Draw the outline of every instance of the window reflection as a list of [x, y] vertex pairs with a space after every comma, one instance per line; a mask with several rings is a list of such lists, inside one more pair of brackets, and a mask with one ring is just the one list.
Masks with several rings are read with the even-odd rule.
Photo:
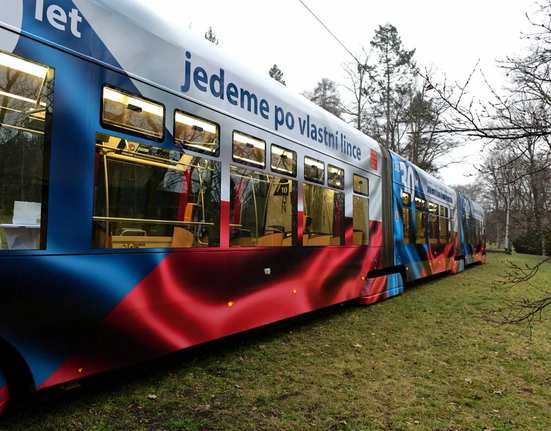
[[290, 246], [296, 244], [297, 196], [297, 185], [295, 181], [236, 166], [231, 166], [230, 187], [230, 246], [237, 247], [268, 246]]
[[262, 140], [244, 134], [239, 132], [233, 132], [233, 159], [234, 161], [249, 165], [264, 168], [265, 166], [265, 161], [266, 143]]
[[98, 158], [94, 202], [93, 248], [158, 248], [213, 247], [219, 246], [220, 206], [220, 163], [200, 157], [97, 133], [96, 146]]
[[304, 209], [303, 212], [303, 245], [308, 246], [339, 245], [344, 245], [344, 193], [318, 186], [304, 183], [303, 188]]
[[102, 109], [102, 121], [107, 127], [121, 129], [124, 131], [161, 141], [164, 135], [164, 107], [157, 103], [124, 92], [110, 87], [103, 86]]
[[175, 144], [189, 150], [218, 156], [219, 148], [219, 126], [207, 120], [185, 113], [176, 111], [175, 116]]
[[45, 226], [41, 222], [47, 204], [48, 158], [50, 143], [54, 70], [12, 55], [0, 52], [0, 249], [28, 249], [45, 248]]

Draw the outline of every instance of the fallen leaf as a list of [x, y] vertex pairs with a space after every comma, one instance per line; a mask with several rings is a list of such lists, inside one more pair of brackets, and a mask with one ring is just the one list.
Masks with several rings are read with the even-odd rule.
[[157, 399], [157, 396], [154, 394], [149, 394], [148, 397], [148, 399], [155, 400]]
[[466, 382], [470, 384], [472, 384], [472, 379], [468, 378], [466, 378], [465, 381]]

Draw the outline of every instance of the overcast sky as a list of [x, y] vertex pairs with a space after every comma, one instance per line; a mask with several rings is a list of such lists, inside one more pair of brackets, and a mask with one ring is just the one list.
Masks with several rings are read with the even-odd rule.
[[[432, 0], [387, 0], [383, 1], [349, 0], [302, 0], [312, 12], [323, 22], [348, 50], [357, 56], [363, 47], [368, 47], [378, 26], [390, 23], [396, 27], [406, 49], [416, 49], [415, 60], [421, 68], [430, 67], [435, 68], [450, 81], [464, 82], [477, 62], [489, 80], [498, 88], [502, 83], [501, 76], [495, 65], [495, 60], [520, 52], [527, 43], [521, 39], [521, 33], [531, 28], [524, 14], [534, 10], [534, 0], [464, 0], [460, 1]], [[321, 79], [325, 77], [346, 85], [346, 76], [341, 65], [353, 60], [350, 55], [304, 6], [299, 0], [262, 1], [258, 0], [209, 0], [193, 1], [171, 0], [139, 0], [165, 12], [200, 36], [211, 26], [219, 41], [219, 47], [245, 65], [265, 75], [275, 63], [282, 70], [287, 86], [297, 91], [312, 90]], [[443, 178], [449, 185], [471, 181], [462, 174], [473, 171], [471, 165], [481, 158], [477, 149], [472, 145], [467, 149], [452, 155], [458, 160], [462, 153], [472, 154], [471, 161], [461, 167], [442, 171]], [[480, 76], [471, 87], [471, 95], [487, 98]], [[341, 88], [342, 97], [347, 97], [345, 88]]]

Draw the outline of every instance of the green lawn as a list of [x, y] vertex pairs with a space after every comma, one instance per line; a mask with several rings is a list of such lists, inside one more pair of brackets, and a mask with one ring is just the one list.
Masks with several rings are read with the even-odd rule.
[[[11, 413], [0, 422], [0, 430], [293, 430], [301, 429], [343, 430], [549, 430], [551, 425], [551, 327], [549, 322], [538, 323], [534, 329], [532, 343], [516, 328], [490, 325], [485, 321], [486, 311], [499, 305], [498, 298], [491, 289], [492, 281], [505, 272], [504, 260], [510, 259], [522, 265], [535, 263], [538, 258], [491, 254], [486, 265], [473, 267], [458, 275], [437, 278], [408, 287], [402, 296], [368, 307], [335, 307], [263, 332], [256, 331], [237, 338], [164, 361], [149, 370], [136, 370], [105, 384]], [[537, 277], [542, 286], [551, 282], [551, 264], [544, 264]]]

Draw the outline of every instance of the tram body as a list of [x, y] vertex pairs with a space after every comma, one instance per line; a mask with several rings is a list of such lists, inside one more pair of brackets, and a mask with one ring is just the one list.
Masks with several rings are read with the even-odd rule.
[[352, 299], [366, 305], [402, 293], [404, 283], [441, 272], [459, 272], [468, 264], [485, 261], [483, 209], [405, 160], [268, 77], [253, 76], [207, 41], [196, 38], [129, 0], [0, 0], [0, 413], [9, 398], [9, 388], [21, 386], [41, 389], [70, 382]]

